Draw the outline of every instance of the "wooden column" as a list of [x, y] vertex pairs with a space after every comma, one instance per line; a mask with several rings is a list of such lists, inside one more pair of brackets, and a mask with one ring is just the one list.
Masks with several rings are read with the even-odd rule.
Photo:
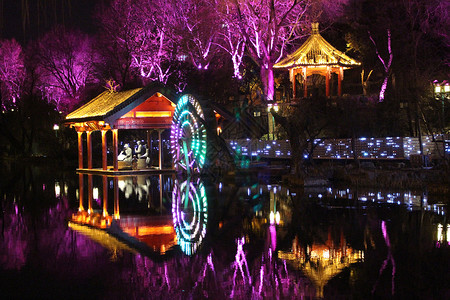
[[163, 160], [162, 153], [162, 143], [161, 134], [163, 130], [159, 129], [158, 132], [159, 146], [158, 151], [159, 149], [159, 168], [161, 171], [162, 167], [162, 158]]
[[160, 213], [162, 216], [162, 211], [163, 211], [162, 207], [163, 197], [163, 178], [161, 173], [159, 176], [160, 185], [159, 183], [160, 189]]
[[304, 67], [302, 69], [303, 76], [304, 88], [304, 97], [306, 98], [308, 96], [307, 87], [307, 69], [308, 68]]
[[93, 181], [92, 174], [88, 174], [88, 212], [90, 215], [93, 211], [92, 207], [93, 197]]
[[326, 97], [330, 97], [330, 68], [331, 67], [327, 66], [326, 73]]
[[102, 143], [102, 168], [103, 170], [107, 170], [107, 140], [106, 138], [107, 130], [103, 130], [101, 131]]
[[296, 70], [294, 69], [290, 69], [289, 72], [290, 76], [290, 80], [292, 84], [293, 93], [293, 97], [295, 100], [296, 96]]
[[107, 209], [108, 203], [108, 183], [107, 176], [105, 175], [102, 176], [103, 182], [103, 217], [107, 217], [108, 215]]
[[83, 174], [79, 174], [79, 208], [79, 212], [84, 211], [83, 201], [84, 195], [84, 187]]
[[116, 175], [113, 180], [114, 192], [114, 219], [120, 219], [119, 202], [119, 193], [118, 178]]
[[118, 171], [118, 153], [119, 155], [118, 148], [118, 129], [114, 129], [112, 130], [113, 144], [113, 165], [114, 171]]
[[146, 131], [147, 139], [147, 149], [149, 150], [149, 154], [150, 156], [150, 152], [151, 148], [148, 148], [152, 145], [150, 145], [151, 141], [151, 131], [149, 130]]
[[88, 166], [87, 167], [88, 169], [92, 169], [92, 139], [91, 137], [92, 131], [88, 131], [86, 132], [87, 136], [87, 157], [88, 163], [87, 161]]
[[77, 132], [78, 136], [78, 159], [79, 165], [78, 163], [78, 168], [81, 169], [83, 168], [83, 149], [82, 136], [83, 132], [81, 131], [79, 131]]
[[338, 96], [342, 96], [342, 87], [343, 73], [343, 69], [344, 68], [340, 67], [338, 73]]

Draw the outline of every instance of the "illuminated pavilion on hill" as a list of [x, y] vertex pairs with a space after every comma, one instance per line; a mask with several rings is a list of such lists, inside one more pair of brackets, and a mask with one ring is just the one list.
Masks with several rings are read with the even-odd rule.
[[300, 48], [274, 65], [274, 68], [283, 69], [288, 69], [293, 88], [293, 98], [297, 98], [296, 76], [301, 73], [304, 90], [303, 96], [306, 98], [308, 96], [307, 85], [307, 77], [313, 74], [318, 74], [326, 77], [326, 96], [330, 97], [330, 80], [332, 72], [338, 74], [338, 95], [342, 96], [342, 89], [343, 71], [360, 65], [360, 63], [335, 48], [322, 37], [319, 32], [319, 23], [312, 23], [312, 32], [310, 36]]

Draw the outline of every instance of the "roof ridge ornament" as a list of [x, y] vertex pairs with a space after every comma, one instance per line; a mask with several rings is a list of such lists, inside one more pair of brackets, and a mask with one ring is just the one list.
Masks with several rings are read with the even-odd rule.
[[114, 93], [117, 92], [117, 91], [120, 86], [119, 82], [118, 84], [114, 79], [109, 79], [105, 81], [107, 82], [106, 83], [105, 87], [110, 93]]
[[317, 22], [313, 22], [312, 24], [311, 22], [312, 30], [312, 34], [319, 34], [319, 23]]

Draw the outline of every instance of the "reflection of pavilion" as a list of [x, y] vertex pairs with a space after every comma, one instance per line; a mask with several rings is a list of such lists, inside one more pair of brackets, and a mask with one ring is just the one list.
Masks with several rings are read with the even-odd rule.
[[[207, 220], [207, 201], [205, 188], [200, 180], [187, 180], [180, 183], [176, 179], [172, 194], [172, 215], [147, 216], [121, 215], [119, 205], [119, 190], [123, 190], [125, 198], [128, 198], [126, 189], [130, 186], [129, 182], [133, 181], [135, 186], [133, 191], [139, 199], [141, 193], [145, 192], [150, 204], [151, 198], [149, 191], [149, 184], [145, 177], [136, 180], [132, 180], [135, 176], [113, 176], [114, 211], [112, 217], [108, 212], [108, 176], [102, 175], [103, 190], [102, 199], [102, 209], [100, 213], [93, 209], [94, 201], [100, 196], [97, 188], [92, 188], [93, 174], [83, 175], [79, 177], [88, 176], [88, 207], [86, 211], [83, 204], [84, 200], [83, 180], [80, 180], [79, 193], [79, 211], [74, 214], [69, 222], [71, 228], [91, 238], [109, 249], [115, 254], [119, 250], [123, 250], [151, 255], [158, 254], [164, 255], [169, 249], [178, 244], [183, 252], [188, 255], [195, 253], [205, 237]], [[159, 180], [160, 212], [162, 209], [163, 188], [162, 179], [162, 174], [159, 174]]]
[[317, 289], [316, 296], [323, 299], [323, 290], [328, 281], [341, 272], [345, 268], [364, 259], [364, 252], [359, 250], [355, 250], [346, 246], [345, 237], [341, 235], [339, 245], [335, 245], [332, 239], [330, 230], [328, 234], [328, 239], [325, 244], [314, 243], [310, 246], [304, 247], [300, 244], [297, 237], [293, 240], [291, 252], [278, 251], [278, 258], [285, 260], [295, 268], [300, 270], [313, 282]]
[[[119, 204], [119, 190], [127, 189], [131, 186], [128, 182], [138, 176], [124, 176], [120, 177], [116, 176], [112, 176], [114, 201], [113, 215], [111, 216], [108, 211], [108, 190], [110, 177], [102, 176], [102, 191], [101, 199], [96, 199], [100, 197], [97, 188], [93, 188], [93, 174], [86, 175], [80, 174], [79, 191], [79, 208], [77, 213], [73, 215], [69, 223], [70, 227], [90, 237], [110, 249], [115, 251], [132, 249], [157, 252], [163, 254], [174, 245], [176, 244], [176, 237], [171, 215], [151, 216], [146, 217], [126, 216], [121, 216]], [[135, 184], [132, 188], [137, 197], [142, 197], [144, 193], [149, 202], [148, 206], [150, 206], [151, 197], [149, 189], [149, 184], [143, 175], [135, 180]], [[88, 176], [88, 188], [87, 211], [83, 204], [85, 202], [84, 193], [83, 176]], [[159, 174], [159, 187], [160, 206], [162, 207], [163, 190], [162, 185], [163, 175]], [[102, 204], [101, 212], [93, 210], [94, 200], [101, 200]], [[126, 199], [128, 194], [131, 191], [123, 191]], [[113, 227], [113, 223], [117, 225]]]

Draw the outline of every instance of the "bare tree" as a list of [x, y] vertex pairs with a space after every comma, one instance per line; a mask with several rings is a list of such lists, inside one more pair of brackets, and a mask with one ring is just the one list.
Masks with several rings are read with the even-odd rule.
[[54, 103], [59, 111], [68, 111], [81, 100], [81, 95], [87, 83], [96, 80], [94, 74], [94, 64], [96, 57], [92, 49], [91, 39], [86, 35], [76, 31], [67, 31], [61, 27], [58, 27], [48, 33], [39, 40], [37, 44], [37, 66], [38, 82], [37, 87], [48, 102]]
[[14, 40], [8, 40], [0, 41], [0, 79], [1, 105], [3, 110], [7, 110], [15, 105], [22, 95], [26, 73], [24, 62], [24, 57], [21, 45], [13, 39]]
[[264, 97], [268, 100], [274, 100], [274, 83], [273, 66], [285, 53], [286, 45], [302, 37], [303, 30], [308, 22], [306, 13], [309, 6], [309, 0], [264, 0], [260, 1], [250, 0], [232, 0], [234, 5], [234, 9], [238, 17], [240, 29], [247, 42], [247, 47], [249, 55], [258, 65], [261, 71], [260, 75], [263, 86]]
[[388, 81], [390, 76], [393, 57], [392, 49], [391, 44], [391, 34], [390, 29], [387, 29], [387, 48], [389, 57], [387, 63], [380, 54], [377, 45], [375, 41], [369, 31], [369, 37], [373, 44], [374, 44], [377, 56], [383, 65], [384, 71], [384, 79], [380, 89], [379, 96], [379, 102], [383, 102], [385, 97], [385, 93], [387, 88]]
[[166, 16], [174, 29], [174, 33], [179, 40], [178, 46], [180, 47], [181, 52], [190, 57], [192, 64], [198, 69], [208, 69], [210, 63], [217, 51], [217, 46], [218, 32], [220, 31], [221, 21], [217, 12], [217, 6], [215, 1], [207, 0], [191, 1], [193, 0], [172, 0], [166, 4], [163, 8], [172, 13]]

